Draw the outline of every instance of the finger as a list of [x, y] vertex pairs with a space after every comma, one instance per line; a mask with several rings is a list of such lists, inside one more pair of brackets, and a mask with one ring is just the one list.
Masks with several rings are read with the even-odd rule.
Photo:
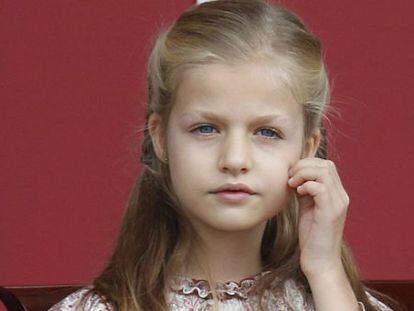
[[327, 163], [328, 168], [330, 168], [330, 172], [332, 176], [338, 187], [342, 187], [342, 183], [336, 166], [334, 162], [330, 160], [326, 160], [326, 165]]
[[315, 158], [307, 158], [301, 159], [294, 164], [290, 167], [288, 173], [289, 177], [293, 176], [299, 170], [306, 167], [323, 167], [327, 166], [327, 164], [323, 162], [328, 160], [317, 158], [313, 157]]
[[[343, 186], [335, 165], [334, 161], [317, 158], [307, 158], [305, 159], [301, 159], [295, 166], [291, 168], [290, 172], [293, 172], [293, 175], [289, 174], [290, 177], [292, 177], [305, 168], [310, 167], [317, 168], [329, 173], [330, 179], [324, 178], [316, 179], [319, 177], [313, 177], [309, 176], [307, 180], [315, 180], [319, 181], [323, 180], [327, 184], [331, 185], [335, 185], [337, 189], [343, 189]], [[295, 187], [305, 180], [302, 180], [298, 182], [288, 182], [288, 184]], [[341, 190], [344, 192], [346, 190]]]
[[288, 184], [292, 187], [296, 187], [307, 181], [311, 180], [320, 182], [324, 183], [328, 185], [337, 184], [332, 175], [329, 168], [325, 166], [326, 167], [306, 167], [299, 170], [288, 180]]
[[313, 196], [320, 195], [326, 192], [327, 192], [326, 186], [325, 186], [321, 183], [314, 181], [307, 181], [301, 185], [297, 187], [297, 191], [299, 195], [309, 195]]
[[329, 191], [325, 185], [319, 182], [313, 181], [308, 181], [297, 187], [297, 192], [300, 196], [311, 195], [315, 203], [315, 207], [331, 206]]
[[327, 210], [332, 211], [326, 215], [329, 215], [334, 219], [341, 217], [347, 213], [348, 205], [343, 203], [340, 193], [336, 196], [332, 197], [329, 190], [326, 185], [315, 181], [307, 181], [298, 187], [296, 191], [301, 196], [311, 195], [315, 203], [315, 207], [319, 210]]

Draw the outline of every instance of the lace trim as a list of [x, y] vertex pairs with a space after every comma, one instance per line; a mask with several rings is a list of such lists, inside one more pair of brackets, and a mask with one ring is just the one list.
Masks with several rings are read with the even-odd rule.
[[[273, 271], [267, 270], [258, 273], [253, 276], [245, 278], [237, 282], [236, 281], [218, 282], [216, 284], [216, 289], [219, 299], [224, 300], [235, 298], [246, 300], [250, 296], [255, 294], [255, 286], [258, 280]], [[207, 280], [199, 279], [187, 278], [180, 276], [178, 276], [171, 286], [172, 290], [185, 295], [196, 295], [201, 298], [206, 299], [212, 299], [212, 292]]]

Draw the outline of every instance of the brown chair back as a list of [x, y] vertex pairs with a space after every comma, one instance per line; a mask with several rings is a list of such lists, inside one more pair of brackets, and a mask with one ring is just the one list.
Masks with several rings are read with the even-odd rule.
[[86, 285], [56, 285], [54, 286], [12, 286], [3, 288], [5, 293], [6, 292], [13, 295], [16, 300], [8, 304], [4, 301], [4, 295], [3, 297], [0, 291], [0, 300], [3, 301], [8, 311], [45, 311], [64, 298], [71, 293]]

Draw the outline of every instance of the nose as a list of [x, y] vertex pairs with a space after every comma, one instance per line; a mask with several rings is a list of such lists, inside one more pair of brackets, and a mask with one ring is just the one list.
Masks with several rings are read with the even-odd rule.
[[250, 146], [248, 140], [243, 133], [234, 133], [228, 135], [224, 141], [221, 149], [219, 161], [219, 167], [220, 171], [234, 175], [238, 175], [250, 171], [252, 163], [250, 152]]

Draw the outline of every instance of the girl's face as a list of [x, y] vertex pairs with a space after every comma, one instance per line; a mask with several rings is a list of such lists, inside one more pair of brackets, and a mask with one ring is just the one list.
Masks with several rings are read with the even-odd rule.
[[[187, 71], [177, 91], [176, 99], [172, 109], [167, 130], [167, 150], [159, 151], [160, 156], [167, 154], [173, 186], [177, 196], [196, 229], [202, 226], [222, 231], [234, 231], [249, 230], [262, 225], [286, 206], [290, 197], [293, 193], [287, 182], [289, 168], [301, 158], [303, 133], [303, 125], [302, 109], [278, 78], [276, 70], [270, 68], [269, 64], [264, 62], [255, 62], [234, 67], [216, 64]], [[238, 201], [228, 201], [213, 193], [219, 187], [229, 183], [243, 183], [256, 193]], [[155, 120], [156, 116], [152, 115], [150, 121]]]

